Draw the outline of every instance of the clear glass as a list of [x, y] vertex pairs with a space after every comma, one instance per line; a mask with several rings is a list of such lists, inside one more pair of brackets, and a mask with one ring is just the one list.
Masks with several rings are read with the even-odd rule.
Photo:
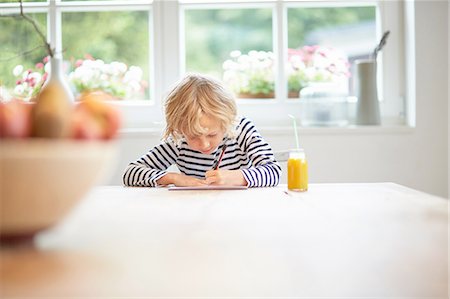
[[[101, 87], [118, 99], [149, 99], [149, 83], [150, 79], [149, 72], [149, 16], [147, 11], [126, 11], [124, 12], [90, 12], [62, 13], [62, 44], [64, 51], [64, 58], [71, 63], [73, 75], [69, 75], [69, 80], [75, 87], [78, 93], [90, 88], [98, 88], [102, 81], [107, 85]], [[100, 60], [104, 63], [86, 63], [83, 72], [75, 73], [77, 68], [87, 60]], [[97, 72], [101, 72], [97, 79], [93, 79]], [[139, 71], [142, 75], [139, 80]]]
[[[5, 16], [0, 18], [0, 26], [1, 30], [0, 39], [0, 51], [1, 55], [0, 72], [0, 98], [9, 98], [23, 95], [26, 99], [30, 98], [24, 94], [32, 95], [34, 87], [32, 87], [30, 82], [25, 82], [25, 80], [30, 79], [27, 74], [30, 69], [34, 76], [33, 82], [37, 81], [38, 77], [41, 78], [44, 72], [43, 68], [37, 68], [36, 64], [41, 63], [47, 54], [44, 44], [36, 31], [30, 23], [19, 17], [15, 18]], [[28, 13], [27, 15], [33, 18], [37, 23], [41, 31], [45, 34], [47, 33], [46, 13]]]
[[254, 9], [186, 9], [185, 14], [185, 45], [186, 71], [193, 71], [209, 74], [223, 80], [238, 96], [257, 98], [265, 97], [274, 98], [274, 71], [272, 23], [272, 10], [265, 8], [256, 8]]
[[348, 96], [344, 93], [338, 94], [333, 85], [329, 83], [310, 83], [300, 91], [300, 97], [302, 102], [304, 103], [300, 112], [300, 121], [302, 126], [343, 126], [348, 125], [349, 121], [348, 104]]
[[377, 42], [376, 37], [376, 5], [369, 6], [327, 7], [294, 7], [288, 9], [288, 59], [287, 63], [288, 93], [290, 98], [301, 98], [300, 91], [311, 83], [330, 83], [333, 88], [335, 94], [352, 94], [352, 65], [354, 60], [369, 57]]
[[298, 191], [303, 192], [308, 190], [308, 167], [305, 153], [303, 149], [293, 149], [289, 151], [289, 156], [287, 164], [288, 172], [288, 189], [292, 191]]

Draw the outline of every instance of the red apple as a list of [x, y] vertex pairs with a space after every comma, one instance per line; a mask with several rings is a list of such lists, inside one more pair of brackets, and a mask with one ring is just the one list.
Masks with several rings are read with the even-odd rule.
[[111, 139], [116, 137], [121, 124], [121, 119], [119, 111], [114, 107], [106, 102], [104, 101], [110, 98], [107, 94], [99, 92], [95, 92], [86, 94], [81, 97], [79, 102], [75, 109], [72, 126], [72, 137], [80, 139]]
[[29, 103], [19, 100], [14, 100], [6, 102], [0, 102], [0, 138], [22, 138], [29, 137], [31, 133], [31, 113], [33, 104]]
[[80, 109], [78, 105], [75, 109], [72, 120], [72, 137], [78, 139], [90, 139], [88, 140], [97, 139], [101, 139], [103, 134], [103, 129], [100, 123], [92, 116], [88, 110], [83, 108], [83, 105]]

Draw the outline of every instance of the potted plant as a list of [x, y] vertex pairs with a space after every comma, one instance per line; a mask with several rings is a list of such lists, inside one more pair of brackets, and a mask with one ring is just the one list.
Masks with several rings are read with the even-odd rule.
[[274, 81], [273, 66], [274, 57], [272, 52], [258, 51], [253, 50], [244, 55], [239, 51], [232, 51], [230, 54], [230, 58], [223, 63], [223, 78], [225, 83], [237, 94], [239, 98], [273, 98], [275, 85]]
[[[77, 95], [94, 91], [101, 91], [109, 94], [111, 99], [117, 99], [122, 100], [142, 97], [147, 84], [142, 78], [143, 73], [141, 68], [136, 66], [128, 66], [121, 62], [116, 62], [106, 63], [98, 59], [94, 59], [91, 55], [87, 54], [84, 59], [73, 60], [72, 70], [69, 74], [68, 79], [69, 84], [73, 86], [74, 90]], [[29, 101], [37, 96], [46, 80], [50, 69], [49, 55], [40, 62], [36, 64], [34, 69], [24, 69], [23, 65], [18, 65], [13, 69], [13, 73], [16, 78], [16, 85], [12, 93], [14, 97]]]
[[298, 98], [302, 89], [311, 84], [318, 83], [329, 83], [338, 84], [343, 89], [347, 89], [348, 79], [350, 76], [350, 65], [347, 58], [336, 49], [317, 45], [312, 46], [305, 46], [299, 49], [288, 49], [288, 63], [287, 67], [288, 81], [288, 92], [290, 98]]
[[120, 100], [127, 99], [134, 99], [142, 97], [147, 86], [146, 82], [142, 79], [143, 73], [142, 69], [137, 66], [132, 66], [128, 67], [125, 63], [116, 61], [107, 63], [99, 59], [95, 59], [90, 55], [86, 54], [84, 59], [79, 59], [75, 61], [73, 70], [69, 75], [69, 81], [74, 87], [77, 93], [80, 94], [95, 91], [101, 91], [111, 95], [112, 98]]

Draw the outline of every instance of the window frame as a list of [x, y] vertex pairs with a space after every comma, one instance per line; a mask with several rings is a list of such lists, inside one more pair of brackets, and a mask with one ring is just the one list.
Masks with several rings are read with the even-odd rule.
[[[47, 28], [48, 39], [59, 53], [62, 47], [61, 16], [63, 12], [107, 11], [149, 11], [149, 71], [151, 100], [112, 101], [122, 112], [125, 120], [124, 129], [160, 129], [164, 126], [163, 103], [164, 96], [185, 71], [184, 30], [184, 13], [185, 9], [232, 8], [272, 8], [273, 51], [275, 55], [276, 81], [275, 87], [276, 99], [252, 100], [237, 99], [239, 113], [253, 119], [261, 127], [277, 127], [290, 125], [287, 114], [300, 110], [303, 102], [287, 100], [287, 91], [284, 84], [286, 77], [283, 65], [287, 55], [287, 9], [291, 7], [314, 6], [377, 5], [377, 37], [388, 28], [391, 32], [388, 43], [379, 56], [379, 72], [383, 79], [379, 85], [380, 106], [383, 124], [405, 124], [406, 114], [405, 92], [404, 33], [404, 1], [389, 1], [377, 0], [365, 1], [313, 0], [309, 1], [279, 0], [246, 1], [224, 0], [219, 1], [195, 0], [165, 1], [161, 0], [107, 1], [74, 1], [48, 0], [47, 2], [23, 3], [25, 13], [40, 12], [47, 12]], [[19, 13], [18, 3], [1, 3], [0, 8], [7, 13]], [[356, 99], [350, 96], [350, 109], [354, 109]]]
[[[237, 1], [217, 1], [213, 2], [204, 0], [180, 0], [180, 20], [179, 34], [184, 32], [181, 27], [183, 23], [182, 14], [187, 9], [254, 8], [273, 8], [273, 51], [277, 60], [275, 61], [276, 75], [275, 89], [276, 99], [250, 99], [238, 99], [237, 101], [240, 113], [251, 118], [259, 125], [267, 127], [288, 126], [291, 120], [286, 116], [294, 111], [300, 111], [304, 103], [287, 99], [287, 91], [284, 83], [286, 79], [284, 64], [278, 61], [285, 61], [287, 56], [287, 9], [293, 7], [331, 7], [354, 6], [376, 6], [377, 24], [377, 37], [380, 37], [387, 27], [391, 32], [389, 39], [389, 48], [387, 47], [379, 54], [378, 63], [379, 76], [380, 78], [378, 88], [380, 103], [380, 109], [384, 124], [401, 125], [405, 124], [404, 99], [405, 88], [404, 83], [404, 49], [402, 36], [404, 32], [403, 25], [402, 1], [387, 2], [382, 0], [360, 1], [353, 0], [341, 1], [317, 0], [307, 1], [285, 0], [251, 1], [247, 2]], [[184, 37], [181, 36], [180, 58], [182, 62], [180, 66], [181, 74], [185, 72], [184, 60]], [[356, 100], [355, 96], [349, 96], [350, 115], [355, 113], [356, 107]], [[392, 86], [392, 82], [399, 82], [399, 84]], [[388, 61], [391, 67], [385, 66]], [[389, 85], [389, 88], [382, 88]]]

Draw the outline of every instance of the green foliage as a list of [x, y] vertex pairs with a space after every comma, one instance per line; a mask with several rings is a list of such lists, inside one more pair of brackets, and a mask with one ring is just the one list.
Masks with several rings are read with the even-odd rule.
[[[23, 65], [25, 69], [34, 68], [35, 64], [42, 61], [42, 58], [46, 56], [46, 52], [44, 47], [39, 48], [29, 53], [25, 56], [18, 55], [27, 52], [43, 44], [42, 42], [31, 24], [25, 21], [20, 17], [2, 17], [0, 20], [1, 35], [0, 33], [0, 51], [1, 55], [0, 72], [0, 85], [4, 85], [10, 87], [14, 87], [15, 83], [15, 79], [12, 73], [15, 66], [19, 64]], [[37, 14], [30, 14], [37, 22], [43, 32], [46, 32], [46, 14], [41, 13]]]
[[187, 10], [185, 15], [186, 35], [186, 66], [188, 71], [197, 71], [207, 73], [222, 77], [222, 62], [228, 58], [230, 52], [234, 50], [239, 50], [244, 53], [254, 50], [261, 51], [272, 51], [272, 13], [270, 9], [213, 9], [209, 10], [205, 9], [199, 10]]
[[64, 13], [62, 18], [63, 26], [63, 47], [65, 50], [64, 57], [71, 60], [83, 58], [88, 54], [97, 59], [101, 59], [107, 63], [114, 61], [125, 62], [128, 66], [133, 65], [140, 66], [143, 71], [145, 81], [149, 82], [149, 71], [148, 64], [149, 50], [148, 16], [148, 12], [87, 12], [83, 13]]
[[367, 20], [375, 20], [375, 14], [376, 12], [374, 7], [336, 7], [332, 8], [292, 8], [288, 10], [288, 48], [297, 48], [306, 44], [305, 39], [310, 32], [320, 28], [322, 29], [327, 28], [332, 29], [340, 25], [356, 24], [356, 23]]
[[241, 92], [244, 93], [255, 94], [253, 95], [260, 94], [266, 94], [273, 93], [274, 91], [274, 82], [267, 81], [265, 76], [261, 74], [255, 73], [251, 75], [249, 79], [248, 86], [242, 88]]
[[288, 91], [297, 93], [303, 88], [307, 85], [308, 82], [306, 76], [304, 72], [296, 72], [288, 76]]
[[237, 94], [249, 94], [253, 95], [274, 93], [274, 89], [273, 62], [274, 58], [272, 52], [258, 51], [252, 51], [243, 54], [239, 51], [234, 51], [230, 53], [230, 59], [227, 59], [223, 64], [223, 68], [224, 72], [223, 77], [224, 82]]
[[[63, 59], [73, 61], [84, 58], [87, 53], [106, 62], [119, 61], [131, 65], [136, 65], [142, 68], [145, 81], [149, 82], [149, 51], [148, 12], [125, 12], [94, 12], [62, 13], [63, 49]], [[16, 54], [31, 50], [42, 43], [32, 26], [21, 18], [3, 17], [0, 21], [2, 32], [0, 36], [0, 49], [3, 59], [17, 56], [13, 59], [0, 63], [0, 85], [4, 85], [11, 89], [14, 89], [15, 81], [12, 71], [16, 65], [21, 64], [26, 68], [32, 68], [46, 56], [45, 48], [39, 49], [24, 57]], [[46, 33], [46, 14], [30, 14], [41, 26], [42, 32]]]

